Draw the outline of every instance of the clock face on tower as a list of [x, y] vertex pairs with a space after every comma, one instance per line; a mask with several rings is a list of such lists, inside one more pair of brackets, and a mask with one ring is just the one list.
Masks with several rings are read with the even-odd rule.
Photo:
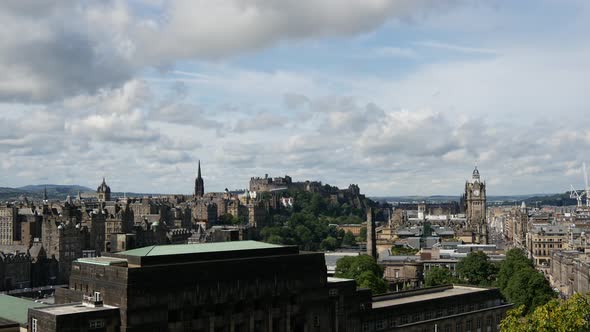
[[475, 196], [479, 196], [480, 193], [478, 189], [474, 189], [476, 190], [473, 190], [473, 195]]

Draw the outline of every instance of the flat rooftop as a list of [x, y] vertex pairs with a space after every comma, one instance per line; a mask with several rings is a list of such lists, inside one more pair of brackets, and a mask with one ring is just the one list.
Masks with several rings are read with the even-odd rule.
[[375, 298], [374, 296], [372, 305], [373, 309], [399, 305], [416, 302], [426, 301], [435, 299], [467, 294], [471, 294], [488, 291], [490, 289], [464, 286], [455, 286], [440, 290], [434, 288], [432, 291], [414, 294], [411, 291], [398, 297], [388, 299], [386, 294], [383, 299]]
[[284, 246], [255, 241], [232, 241], [228, 242], [189, 244], [163, 245], [157, 245], [139, 248], [117, 253], [118, 255], [143, 257], [176, 255], [189, 254], [204, 253], [248, 250], [263, 249], [281, 248]]
[[347, 282], [356, 281], [353, 279], [339, 278], [335, 277], [328, 277], [327, 280], [328, 283], [338, 283]]
[[[275, 256], [294, 255], [311, 255], [311, 253], [300, 253], [298, 246], [292, 246], [278, 245], [254, 241], [233, 241], [229, 242], [194, 244], [158, 245], [144, 247], [106, 255], [109, 257], [127, 261], [127, 266], [124, 263], [118, 264], [116, 260], [110, 261], [96, 261], [101, 265], [113, 265], [117, 267], [126, 266], [129, 268], [135, 268], [143, 266], [164, 265], [183, 263], [197, 263], [218, 260], [236, 260], [248, 258], [258, 258]], [[78, 262], [93, 264], [96, 260], [93, 259], [88, 261], [80, 261]]]
[[96, 265], [109, 266], [117, 265], [118, 266], [126, 266], [127, 262], [127, 260], [125, 259], [112, 257], [102, 256], [101, 257], [81, 258], [77, 259], [77, 262], [87, 263]]
[[7, 295], [0, 294], [0, 318], [5, 320], [12, 321], [16, 322], [22, 325], [26, 325], [28, 320], [28, 309], [31, 308], [46, 307], [46, 304], [38, 303], [31, 300], [24, 299]]
[[119, 310], [119, 308], [114, 306], [104, 305], [99, 307], [87, 306], [80, 303], [72, 303], [68, 304], [49, 306], [41, 308], [35, 308], [35, 310], [57, 316], [62, 315], [67, 315], [80, 313], [91, 312], [106, 311], [115, 310]]

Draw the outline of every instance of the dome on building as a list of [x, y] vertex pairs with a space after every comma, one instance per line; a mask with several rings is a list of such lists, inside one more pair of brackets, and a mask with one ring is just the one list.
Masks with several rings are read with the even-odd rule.
[[110, 187], [106, 184], [105, 178], [103, 176], [103, 180], [101, 184], [97, 189], [97, 192], [102, 193], [110, 193], [111, 191]]

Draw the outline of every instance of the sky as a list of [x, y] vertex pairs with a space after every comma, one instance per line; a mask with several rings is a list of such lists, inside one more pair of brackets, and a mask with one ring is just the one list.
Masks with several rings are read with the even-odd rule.
[[583, 188], [582, 162], [590, 161], [590, 97], [590, 2], [583, 0], [461, 0], [176, 0], [82, 1], [56, 0], [3, 0], [0, 5], [0, 154], [0, 188], [46, 183], [98, 186], [104, 176], [114, 192], [192, 193], [199, 159], [207, 192], [246, 188], [251, 176], [292, 176], [294, 181], [317, 180], [341, 187], [356, 184], [369, 196], [460, 194], [476, 163], [491, 195], [565, 192], [572, 185]]

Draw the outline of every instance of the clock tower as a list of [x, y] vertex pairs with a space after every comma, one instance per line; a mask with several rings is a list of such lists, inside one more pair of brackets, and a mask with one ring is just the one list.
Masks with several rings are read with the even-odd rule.
[[488, 244], [488, 231], [486, 217], [486, 186], [485, 182], [481, 182], [480, 174], [476, 166], [472, 174], [472, 179], [465, 184], [465, 209], [467, 222], [467, 226], [472, 233], [472, 243]]

